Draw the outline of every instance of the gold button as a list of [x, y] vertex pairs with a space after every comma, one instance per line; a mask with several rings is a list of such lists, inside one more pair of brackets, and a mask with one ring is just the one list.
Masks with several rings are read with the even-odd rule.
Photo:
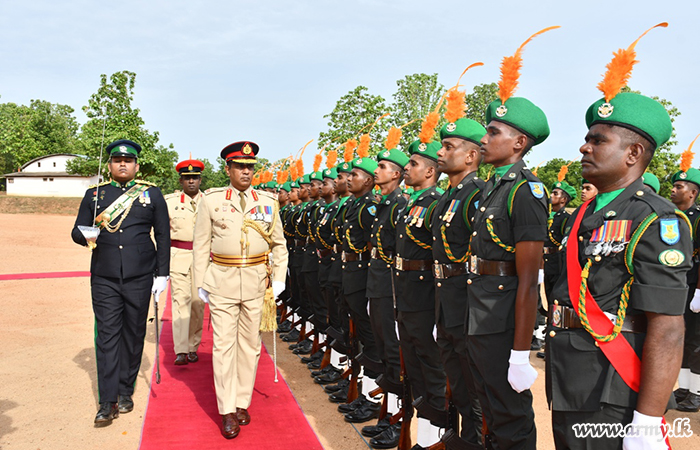
[[123, 246], [121, 245], [120, 244], [119, 249], [123, 249]]
[[481, 212], [484, 212], [485, 211], [485, 207], [482, 206], [480, 209]]
[[362, 268], [363, 267], [361, 262], [359, 265], [359, 268]]
[[345, 269], [345, 265], [342, 265], [342, 269]]
[[419, 279], [422, 280], [425, 278], [421, 275], [420, 277], [419, 275]]
[[440, 262], [438, 260], [434, 260], [434, 263], [437, 264]]
[[436, 237], [433, 236], [433, 240], [436, 241]]
[[494, 216], [493, 215], [489, 215], [488, 219], [489, 218], [491, 220], [492, 220]]
[[552, 339], [553, 338], [556, 336], [556, 332], [552, 330], [553, 331], [550, 331], [549, 335]]
[[583, 237], [581, 236], [580, 235], [578, 239], [580, 239], [578, 240], [582, 242], [583, 241]]
[[121, 229], [118, 231], [121, 233], [123, 233], [123, 230]]
[[439, 281], [437, 284], [437, 287], [441, 287], [442, 285]]
[[476, 236], [477, 234], [477, 233], [475, 230], [472, 234], [474, 235], [472, 236]]
[[397, 276], [399, 276], [399, 272], [397, 270], [396, 275]]
[[554, 303], [555, 305], [559, 305], [559, 301], [556, 299], [555, 298]]
[[503, 290], [504, 288], [504, 286], [503, 285], [499, 285], [498, 288], [499, 290]]
[[472, 283], [472, 279], [468, 279], [467, 282], [467, 284], [471, 285]]
[[353, 226], [351, 225], [350, 224], [349, 229], [352, 229]]
[[645, 193], [641, 190], [640, 190], [636, 192], [636, 195], [639, 196], [643, 196], [644, 194]]
[[399, 237], [402, 238], [403, 238], [403, 236], [401, 233]]
[[596, 347], [600, 347], [600, 345], [598, 341], [595, 341], [595, 345]]
[[595, 259], [596, 262], [600, 262], [602, 258], [601, 257], [600, 255], [596, 255], [594, 259]]
[[389, 264], [388, 263], [386, 267], [389, 268], [392, 266]]
[[450, 223], [448, 223], [447, 222], [446, 227], [450, 227]]

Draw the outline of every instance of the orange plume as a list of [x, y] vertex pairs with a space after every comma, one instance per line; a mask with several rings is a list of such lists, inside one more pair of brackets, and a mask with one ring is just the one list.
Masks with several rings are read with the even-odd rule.
[[298, 172], [297, 168], [296, 161], [292, 161], [291, 165], [289, 170], [292, 181], [296, 181], [298, 177]]
[[273, 180], [273, 175], [270, 171], [266, 170], [265, 170], [262, 175], [261, 178], [262, 183], [267, 183]]
[[444, 117], [448, 122], [453, 123], [465, 116], [466, 104], [466, 93], [463, 91], [459, 91], [455, 86], [448, 91], [446, 98], [447, 103]]
[[539, 168], [544, 162], [545, 161], [541, 162], [531, 171], [533, 175], [538, 176], [537, 173]]
[[260, 176], [259, 174], [255, 174], [252, 181], [252, 185], [256, 185], [260, 184]]
[[369, 150], [371, 139], [369, 133], [367, 133], [360, 136], [360, 143], [357, 150], [358, 157], [364, 158], [369, 156]]
[[401, 128], [391, 127], [388, 133], [387, 137], [385, 141], [385, 147], [387, 150], [391, 150], [397, 147], [400, 141], [402, 136], [402, 132]]
[[436, 110], [428, 114], [423, 121], [421, 126], [421, 130], [419, 134], [419, 140], [423, 143], [427, 143], [431, 142], [433, 138], [435, 133], [435, 129], [438, 124], [439, 120], [439, 114]]
[[511, 97], [518, 87], [518, 80], [520, 76], [520, 70], [522, 66], [522, 51], [527, 44], [536, 37], [548, 31], [559, 28], [561, 26], [552, 26], [539, 31], [528, 38], [517, 50], [514, 55], [510, 56], [504, 57], [501, 64], [501, 77], [498, 83], [499, 89], [498, 95], [503, 104]]
[[326, 165], [329, 169], [334, 167], [337, 163], [337, 152], [336, 150], [332, 150], [328, 152], [327, 157]]
[[300, 157], [297, 161], [296, 159], [296, 165], [298, 176], [300, 176], [300, 177], [304, 175], [304, 164], [302, 159]]
[[314, 172], [317, 172], [320, 168], [322, 162], [323, 156], [321, 153], [317, 153], [314, 158], [313, 169]]
[[700, 136], [700, 133], [691, 143], [687, 149], [681, 154], [680, 171], [687, 172], [691, 167], [694, 156], [694, 152], [692, 152], [692, 148], [695, 142]]
[[562, 166], [557, 176], [557, 180], [560, 182], [564, 180], [565, 177], [568, 172], [568, 167], [572, 162], [568, 163], [570, 164], [562, 165]]
[[613, 59], [606, 65], [607, 71], [602, 80], [597, 87], [604, 95], [606, 103], [608, 102], [618, 94], [622, 88], [626, 86], [631, 74], [633, 67], [638, 61], [635, 60], [636, 56], [635, 46], [643, 36], [656, 27], [667, 27], [669, 23], [663, 22], [648, 29], [626, 49], [620, 49], [616, 52], [613, 52]]
[[354, 151], [356, 147], [357, 149], [358, 144], [356, 139], [350, 139], [346, 142], [345, 146], [344, 155], [344, 162], [351, 162], [354, 156]]

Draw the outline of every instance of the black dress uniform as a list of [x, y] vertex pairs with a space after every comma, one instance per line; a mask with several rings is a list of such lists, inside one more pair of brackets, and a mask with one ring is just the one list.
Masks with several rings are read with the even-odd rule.
[[291, 309], [298, 310], [301, 306], [301, 296], [299, 276], [299, 269], [301, 265], [301, 251], [297, 246], [296, 230], [295, 227], [297, 218], [303, 203], [296, 205], [290, 204], [284, 207], [280, 212], [283, 224], [283, 230], [287, 244], [288, 253], [289, 257], [288, 262], [288, 271], [289, 283], [288, 288], [291, 299], [290, 302]]
[[334, 247], [335, 241], [334, 230], [333, 225], [340, 206], [345, 203], [346, 198], [337, 200], [325, 206], [315, 226], [315, 240], [316, 250], [319, 257], [318, 278], [319, 283], [327, 311], [329, 325], [338, 330], [343, 328], [339, 318], [337, 301], [338, 295], [338, 287], [334, 286], [334, 279], [331, 279], [331, 272], [336, 258], [339, 270], [341, 262], [339, 257], [334, 250], [338, 247]]
[[401, 297], [401, 292], [395, 292], [396, 287], [392, 285], [392, 270], [393, 260], [396, 248], [396, 223], [399, 213], [404, 210], [407, 200], [403, 197], [401, 189], [399, 187], [382, 199], [377, 208], [377, 212], [372, 228], [371, 240], [372, 246], [367, 282], [367, 296], [370, 300], [370, 317], [373, 333], [380, 357], [384, 364], [384, 376], [379, 384], [385, 391], [401, 394], [399, 342], [396, 332], [396, 325], [394, 307], [394, 296]]
[[553, 215], [548, 232], [548, 238], [544, 244], [544, 284], [545, 294], [548, 301], [552, 301], [551, 292], [561, 273], [564, 262], [560, 250], [570, 214], [563, 207]]
[[690, 303], [694, 296], [698, 281], [698, 271], [700, 267], [700, 233], [698, 229], [700, 228], [700, 206], [693, 204], [688, 210], [684, 211], [692, 226], [693, 249], [692, 258], [692, 268], [688, 271], [687, 276], [688, 294], [684, 316], [686, 328], [685, 333], [682, 368], [688, 368], [693, 375], [700, 376], [700, 338], [700, 315], [691, 311], [689, 308]]
[[[363, 347], [362, 351], [364, 355], [374, 360], [380, 360], [367, 311], [368, 299], [366, 293], [368, 265], [370, 257], [370, 236], [377, 208], [377, 202], [372, 192], [372, 190], [359, 197], [348, 201], [343, 227], [343, 262], [342, 287], [345, 298], [355, 325], [357, 335]], [[371, 378], [375, 378], [380, 374], [365, 368], [365, 374]]]
[[[692, 245], [688, 223], [676, 214], [671, 203], [644, 189], [641, 178], [630, 185], [611, 202], [595, 213], [596, 198], [589, 205], [581, 222], [577, 237], [570, 234], [565, 241], [578, 240], [579, 263], [581, 267], [589, 263], [588, 289], [602, 311], [614, 317], [618, 312], [622, 293], [626, 284], [633, 278], [622, 335], [641, 358], [646, 334], [645, 311], [678, 316], [685, 310], [687, 288], [685, 276], [691, 265]], [[576, 438], [571, 427], [574, 423], [630, 423], [637, 400], [637, 393], [627, 386], [591, 336], [581, 325], [581, 321], [572, 308], [578, 298], [570, 299], [568, 281], [569, 269], [565, 263], [563, 272], [553, 291], [554, 302], [550, 307], [549, 329], [546, 342], [547, 394], [552, 410], [555, 445], [559, 448], [620, 448], [622, 439]], [[659, 216], [643, 230], [638, 226], [653, 213]], [[568, 223], [573, 224], [581, 211], [579, 207]], [[638, 229], [643, 232], [637, 236]]]
[[[142, 356], [153, 276], [168, 276], [170, 259], [170, 229], [167, 205], [159, 188], [150, 185], [116, 221], [124, 219], [114, 232], [102, 229], [92, 252], [91, 265], [91, 284], [93, 308], [96, 322], [96, 333], [95, 340], [98, 378], [99, 402], [118, 402], [118, 396], [132, 396]], [[72, 233], [72, 240], [81, 245], [88, 245], [78, 226], [92, 226], [96, 201], [98, 214], [138, 183], [146, 183], [141, 181], [131, 181], [123, 185], [113, 181], [88, 189], [81, 203]], [[155, 246], [151, 237], [151, 229], [155, 238]]]
[[306, 211], [309, 206], [310, 202], [306, 201], [298, 205], [294, 213], [290, 218], [294, 229], [295, 248], [293, 258], [290, 258], [289, 264], [292, 275], [292, 280], [296, 285], [294, 289], [298, 294], [298, 302], [299, 308], [297, 312], [305, 321], [312, 314], [312, 310], [302, 271], [304, 259], [305, 249], [309, 235], [307, 223]]
[[[328, 276], [329, 283], [333, 286], [335, 295], [335, 304], [337, 311], [339, 323], [333, 326], [337, 331], [342, 332], [347, 335], [349, 328], [349, 309], [342, 289], [343, 275], [343, 270], [342, 251], [344, 239], [343, 234], [345, 217], [348, 207], [355, 200], [351, 195], [338, 199], [337, 212], [331, 217], [329, 216], [330, 227], [332, 231], [331, 241], [329, 241], [333, 248], [331, 256], [331, 264]], [[343, 344], [348, 344], [346, 335], [346, 342]]]
[[327, 327], [327, 309], [324, 298], [321, 292], [321, 287], [319, 283], [319, 257], [316, 250], [315, 237], [315, 231], [316, 225], [325, 207], [325, 200], [321, 199], [309, 202], [303, 213], [305, 217], [299, 225], [300, 232], [302, 228], [307, 236], [303, 254], [301, 271], [309, 301], [312, 314], [312, 322], [317, 330], [324, 331]]
[[440, 199], [432, 216], [432, 231], [434, 239], [432, 250], [434, 261], [435, 288], [436, 296], [435, 321], [437, 325], [437, 344], [440, 350], [440, 357], [450, 384], [452, 401], [459, 411], [462, 418], [461, 435], [462, 439], [473, 444], [480, 444], [482, 423], [481, 409], [471, 373], [464, 329], [467, 306], [466, 294], [467, 290], [469, 246], [472, 229], [471, 220], [474, 216], [477, 203], [485, 182], [476, 176], [476, 172], [471, 172], [456, 186], [452, 186]]
[[513, 345], [515, 322], [515, 304], [518, 281], [515, 265], [515, 244], [521, 241], [545, 241], [547, 237], [547, 217], [548, 201], [543, 184], [526, 167], [522, 160], [515, 163], [498, 181], [495, 176], [488, 180], [480, 197], [473, 224], [470, 269], [476, 276], [468, 280], [467, 342], [474, 381], [487, 425], [500, 448], [536, 448], [536, 434], [532, 404], [532, 394], [529, 389], [519, 393], [512, 389], [507, 379], [510, 354]]
[[433, 334], [435, 326], [435, 290], [432, 267], [433, 261], [432, 252], [433, 236], [431, 230], [431, 220], [442, 191], [434, 186], [414, 193], [406, 208], [397, 223], [397, 252], [395, 260], [395, 284], [402, 293], [397, 299], [398, 316], [400, 343], [414, 398], [423, 397], [424, 403], [416, 409], [418, 416], [431, 420], [436, 426], [445, 428], [447, 415], [442, 423], [437, 420], [435, 412], [446, 412], [445, 387], [445, 373], [438, 355], [438, 349]]

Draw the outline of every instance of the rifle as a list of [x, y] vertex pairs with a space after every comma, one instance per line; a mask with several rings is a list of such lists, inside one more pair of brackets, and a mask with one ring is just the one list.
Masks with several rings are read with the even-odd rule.
[[350, 379], [347, 396], [346, 403], [350, 403], [355, 400], [356, 400], [359, 395], [358, 390], [358, 381], [357, 379], [359, 375], [358, 363], [355, 359], [357, 352], [357, 347], [354, 322], [351, 317], [349, 320], [349, 329], [350, 351], [348, 352], [349, 366], [342, 375], [343, 379], [351, 378]]
[[[402, 385], [401, 406], [401, 411], [392, 417], [390, 421], [392, 425], [401, 420], [401, 429], [399, 439], [398, 450], [409, 450], [412, 448], [410, 427], [413, 414], [412, 394], [410, 387], [410, 381], [406, 370], [402, 348], [399, 346], [400, 366], [400, 381]], [[395, 321], [398, 321], [398, 313], [396, 299], [396, 294], [393, 270], [393, 265], [390, 271], [390, 279], [391, 283], [395, 317]]]

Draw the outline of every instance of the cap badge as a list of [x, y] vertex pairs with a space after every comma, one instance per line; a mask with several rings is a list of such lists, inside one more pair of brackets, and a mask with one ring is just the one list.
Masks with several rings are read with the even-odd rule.
[[243, 148], [242, 151], [243, 154], [248, 155], [252, 153], [252, 149], [250, 145], [247, 143], [246, 143]]
[[425, 143], [420, 143], [418, 147], [419, 151], [423, 152], [427, 150], [427, 144]]
[[503, 104], [496, 109], [496, 115], [499, 117], [501, 117], [505, 116], [508, 111], [507, 107]]
[[457, 127], [455, 123], [448, 123], [446, 127], [446, 130], [449, 132], [453, 132], [455, 131]]
[[347, 163], [344, 163], [342, 167], [345, 169], [348, 169], [349, 167]]
[[127, 152], [127, 147], [123, 145], [121, 145], [120, 147], [119, 145], [119, 150], [122, 152]]
[[356, 161], [356, 163], [359, 164], [357, 165], [362, 164], [362, 158], [358, 158]]
[[613, 112], [614, 108], [610, 103], [606, 102], [606, 103], [601, 104], [598, 109], [598, 113], [599, 117], [603, 118], [607, 118], [611, 116]]
[[688, 175], [687, 174], [686, 172], [682, 172], [679, 174], [679, 178], [684, 179], [686, 179]]
[[330, 172], [331, 174], [330, 169], [326, 169], [325, 172], [326, 175], [330, 174]]
[[390, 152], [389, 151], [385, 151], [382, 155], [384, 157], [388, 157], [390, 156]]
[[193, 166], [190, 164], [188, 167], [188, 171], [193, 171]]

